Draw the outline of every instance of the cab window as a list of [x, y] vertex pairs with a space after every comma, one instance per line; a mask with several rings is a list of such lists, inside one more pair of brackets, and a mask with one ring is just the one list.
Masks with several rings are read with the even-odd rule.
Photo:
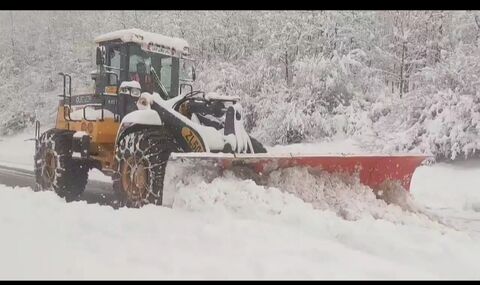
[[161, 59], [161, 61], [160, 78], [162, 83], [165, 87], [171, 97], [173, 97], [171, 93], [171, 87], [172, 67], [172, 58], [170, 57], [165, 57]]
[[[120, 59], [121, 55], [120, 50], [120, 46], [113, 46], [108, 49], [109, 53], [107, 59], [107, 65], [109, 66], [108, 71], [114, 72], [118, 77], [119, 79], [120, 73], [121, 61]], [[109, 78], [109, 84], [111, 85], [115, 85], [117, 84], [116, 80], [117, 80], [115, 76], [111, 75]]]

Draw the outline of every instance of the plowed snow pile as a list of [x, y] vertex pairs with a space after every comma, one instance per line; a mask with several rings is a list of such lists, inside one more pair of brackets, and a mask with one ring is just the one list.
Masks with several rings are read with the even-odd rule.
[[396, 211], [403, 216], [401, 224], [384, 219], [376, 219], [357, 208], [358, 216], [354, 222], [343, 219], [332, 210], [318, 210], [293, 195], [272, 187], [259, 186], [251, 181], [239, 180], [233, 177], [216, 178], [210, 183], [203, 182], [181, 186], [173, 202], [173, 208], [149, 206], [139, 209], [114, 209], [80, 202], [66, 203], [51, 192], [34, 193], [29, 189], [1, 187], [0, 196], [0, 223], [2, 227], [0, 238], [0, 278], [47, 279], [83, 278], [90, 279], [188, 279], [192, 278], [267, 279], [343, 279], [372, 278], [376, 279], [405, 278], [480, 278], [477, 262], [480, 246], [478, 236], [453, 230], [424, 220], [415, 214], [383, 207], [392, 216]]
[[233, 173], [229, 172], [223, 177], [215, 178], [209, 184], [209, 175], [208, 170], [191, 170], [197, 167], [192, 167], [185, 170], [192, 175], [182, 175], [168, 185], [165, 190], [167, 195], [164, 203], [173, 208], [183, 208], [194, 211], [216, 210], [225, 214], [254, 219], [267, 216], [269, 220], [273, 216], [286, 217], [291, 218], [293, 214], [297, 220], [315, 210], [321, 210], [333, 213], [340, 218], [353, 221], [363, 219], [383, 219], [390, 222], [402, 224], [407, 223], [445, 230], [449, 226], [441, 223], [432, 215], [424, 212], [422, 208], [414, 203], [407, 192], [402, 191], [401, 196], [406, 202], [398, 204], [389, 203], [377, 198], [371, 188], [361, 184], [356, 177], [333, 175], [326, 172], [314, 175], [309, 172], [307, 168], [290, 168], [272, 172], [265, 186], [256, 185], [254, 181], [237, 178]]

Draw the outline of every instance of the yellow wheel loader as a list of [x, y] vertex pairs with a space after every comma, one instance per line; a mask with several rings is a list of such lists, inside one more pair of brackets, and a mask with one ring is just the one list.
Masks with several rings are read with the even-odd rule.
[[242, 109], [236, 97], [194, 90], [195, 71], [188, 44], [184, 39], [173, 38], [136, 29], [129, 29], [108, 33], [95, 38], [97, 71], [90, 73], [95, 85], [93, 93], [72, 95], [70, 74], [59, 73], [63, 79], [63, 93], [60, 97], [55, 127], [42, 133], [38, 123], [36, 127], [36, 149], [34, 161], [37, 188], [41, 190], [53, 190], [62, 197], [71, 200], [82, 194], [87, 183], [89, 169], [96, 168], [113, 178], [113, 189], [122, 205], [136, 207], [151, 203], [161, 205], [166, 164], [170, 160], [181, 160], [209, 162], [221, 171], [237, 167], [246, 168], [259, 175], [266, 175], [274, 169], [301, 166], [332, 172], [359, 173], [361, 182], [375, 189], [391, 180], [398, 181], [407, 191], [414, 169], [426, 158], [421, 155], [374, 156], [369, 155], [336, 156], [314, 155], [269, 155], [263, 145], [244, 130]]

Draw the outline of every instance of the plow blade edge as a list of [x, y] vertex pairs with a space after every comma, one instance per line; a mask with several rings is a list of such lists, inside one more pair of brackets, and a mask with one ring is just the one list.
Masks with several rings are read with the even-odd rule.
[[346, 173], [352, 175], [358, 175], [361, 183], [370, 187], [375, 190], [382, 186], [385, 183], [390, 181], [399, 182], [404, 189], [409, 191], [410, 187], [410, 183], [415, 170], [428, 157], [424, 155], [311, 155], [301, 155], [287, 154], [283, 155], [273, 154], [235, 154], [213, 153], [171, 153], [170, 160], [176, 161], [205, 162], [217, 168], [221, 171], [237, 168], [246, 168], [258, 175], [267, 175], [271, 172], [276, 170], [293, 167], [308, 167], [311, 172], [324, 171], [331, 173]]

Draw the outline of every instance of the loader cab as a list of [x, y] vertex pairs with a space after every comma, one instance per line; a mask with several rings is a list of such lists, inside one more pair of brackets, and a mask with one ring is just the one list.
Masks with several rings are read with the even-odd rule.
[[112, 32], [98, 37], [94, 40], [98, 43], [96, 54], [97, 72], [91, 74], [94, 81], [96, 95], [118, 96], [119, 104], [118, 112], [121, 118], [128, 113], [136, 102], [136, 98], [119, 93], [119, 86], [126, 81], [136, 81], [140, 83], [141, 92], [158, 93], [163, 99], [168, 100], [192, 89], [192, 84], [195, 79], [194, 61], [189, 56], [189, 50], [188, 43], [182, 39], [172, 38], [135, 29]]

